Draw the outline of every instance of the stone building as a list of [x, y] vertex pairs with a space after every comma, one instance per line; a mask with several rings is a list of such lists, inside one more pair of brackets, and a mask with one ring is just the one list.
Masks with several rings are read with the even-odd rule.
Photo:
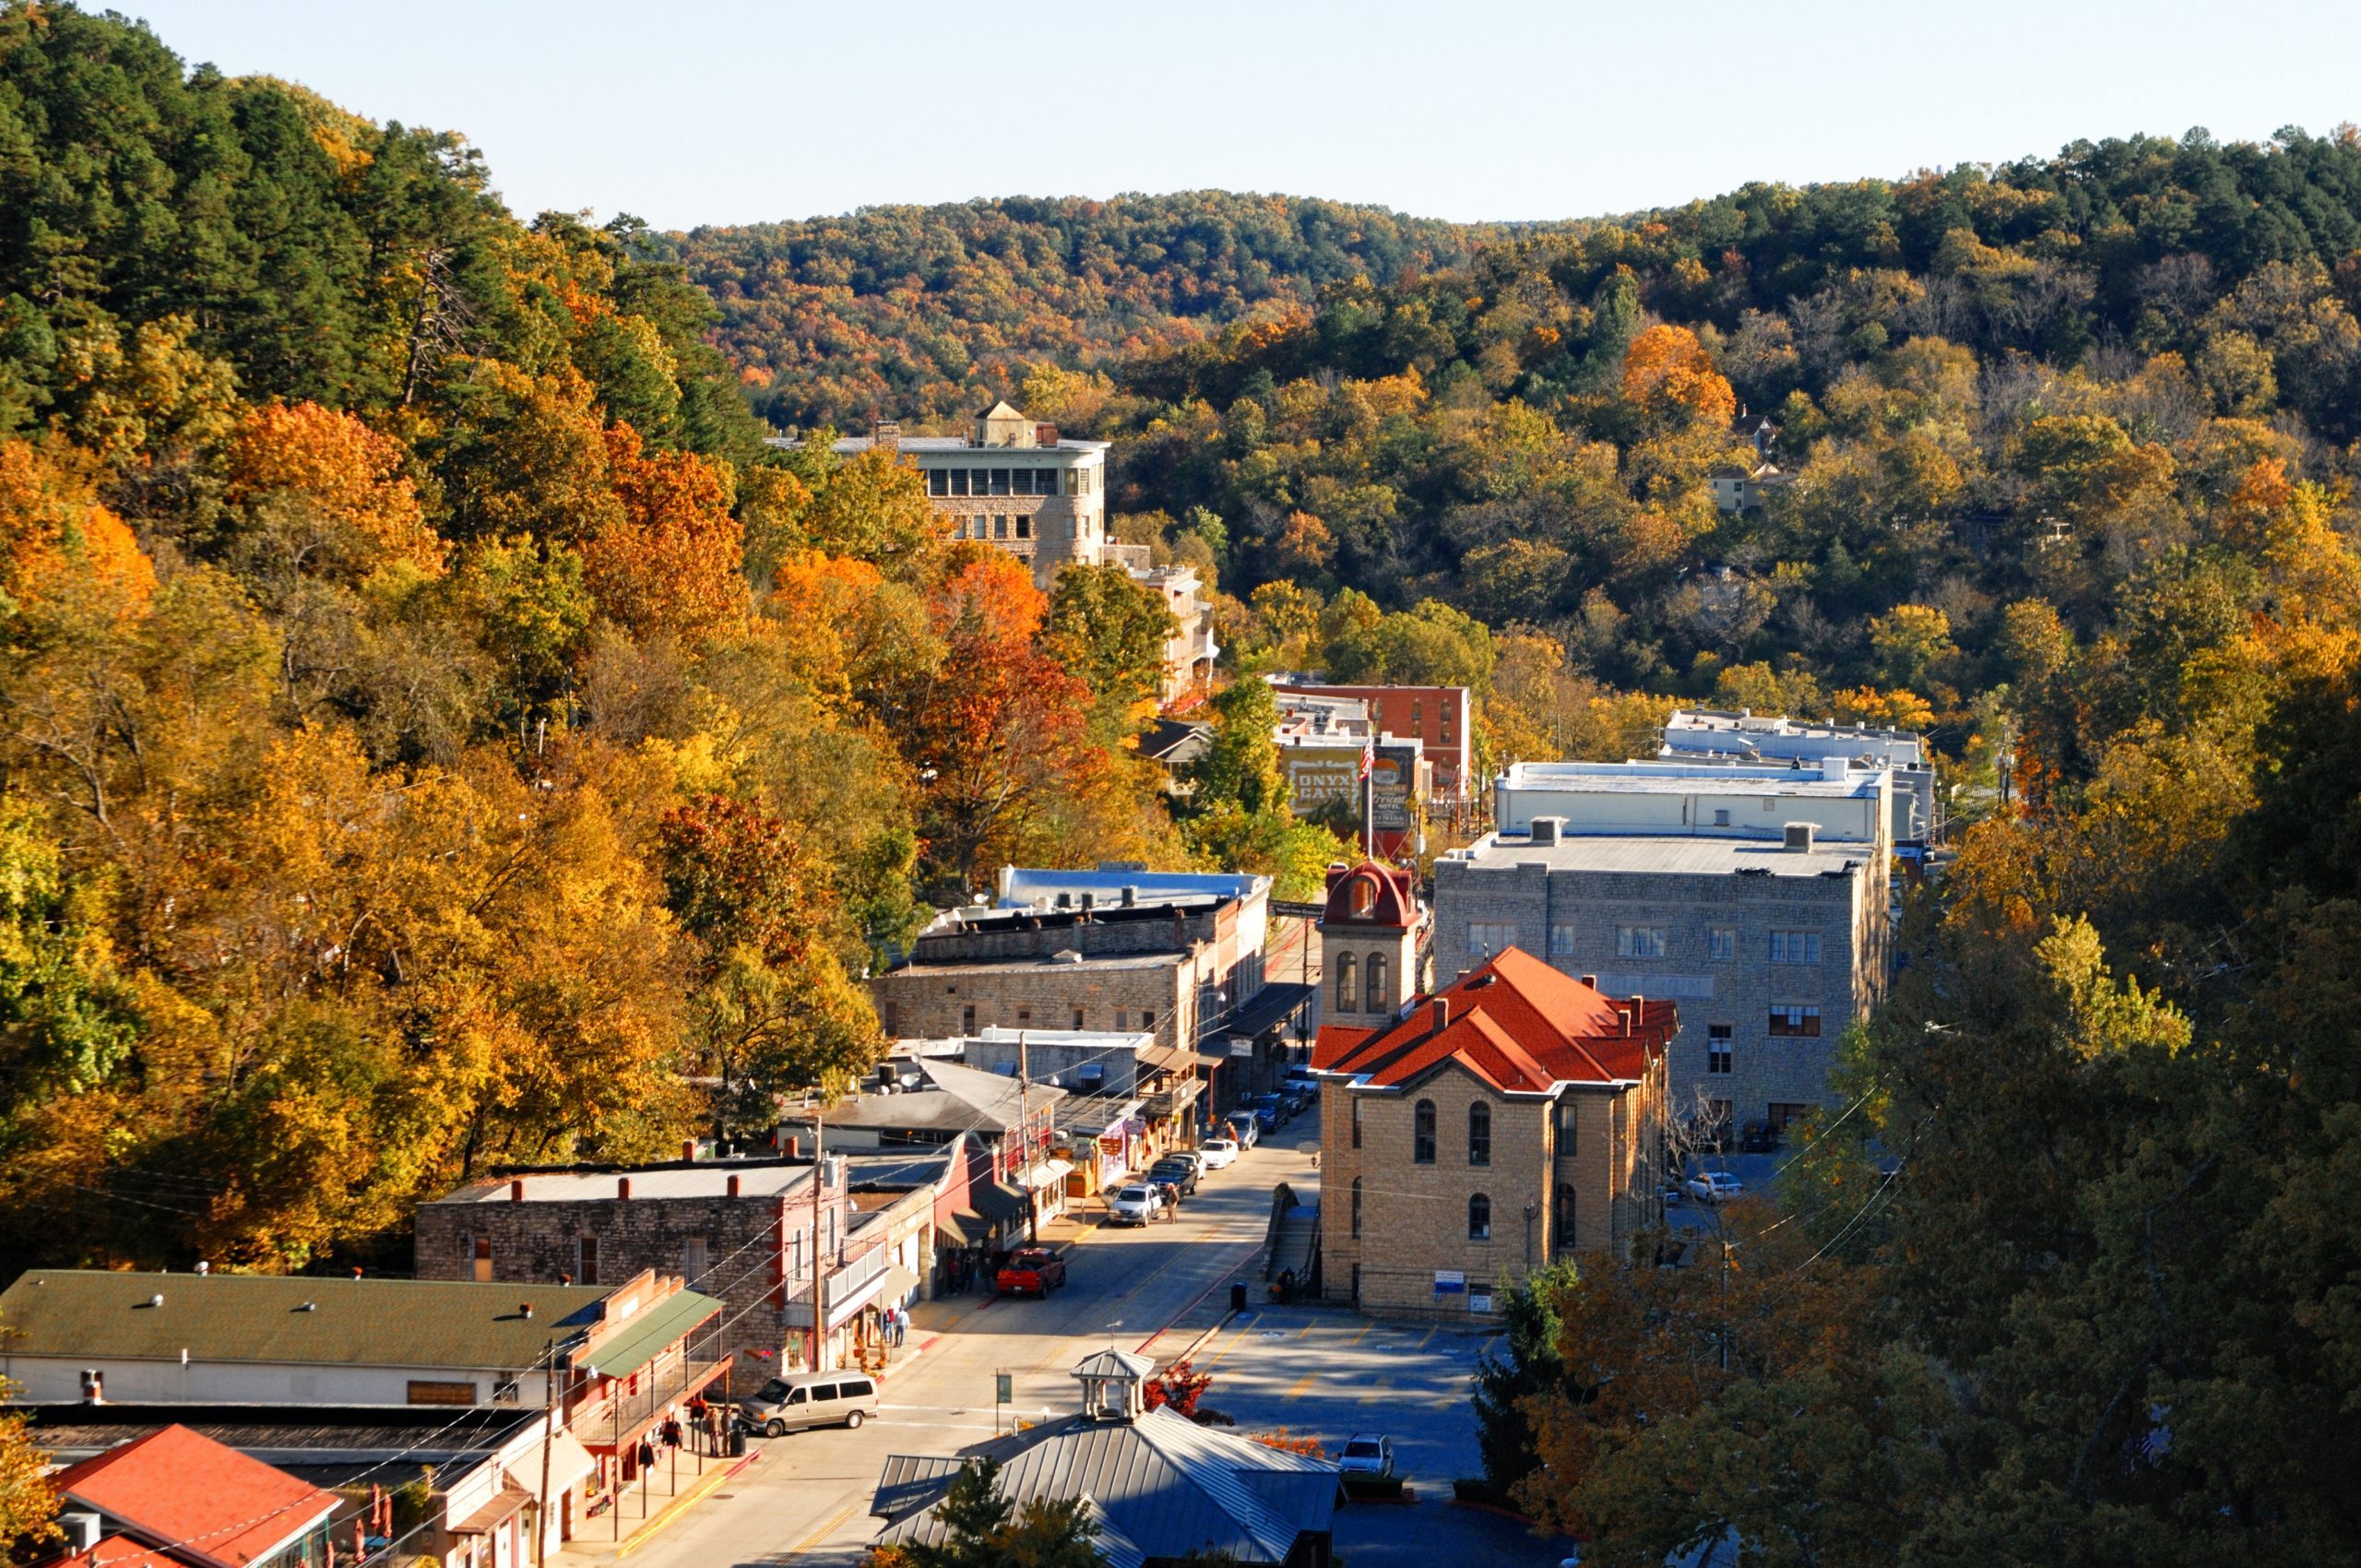
[[721, 1353], [763, 1361], [811, 1365], [813, 1257], [824, 1259], [829, 1365], [840, 1364], [847, 1326], [896, 1282], [888, 1270], [895, 1262], [919, 1278], [928, 1265], [922, 1249], [910, 1260], [894, 1260], [855, 1222], [840, 1162], [826, 1162], [815, 1192], [813, 1161], [806, 1157], [756, 1159], [694, 1160], [635, 1168], [576, 1167], [514, 1172], [467, 1185], [419, 1207], [415, 1223], [415, 1268], [421, 1278], [594, 1285], [647, 1270], [684, 1277], [691, 1287], [725, 1302]]
[[1611, 996], [1513, 947], [1411, 1007], [1405, 1017], [1379, 1028], [1323, 1024], [1311, 1064], [1322, 1084], [1321, 1292], [1374, 1309], [1492, 1313], [1492, 1288], [1576, 1249], [1612, 1250], [1662, 1217], [1657, 1178], [1666, 1168], [1666, 1045], [1679, 1025], [1670, 1000]]
[[1890, 836], [1897, 852], [1914, 860], [1941, 837], [1940, 802], [1931, 757], [1920, 734], [1893, 729], [1794, 719], [1753, 712], [1674, 709], [1664, 727], [1659, 761], [1689, 763], [1717, 761], [1736, 766], [1821, 768], [1829, 758], [1843, 758], [1855, 766], [1886, 768], [1892, 776]]
[[1390, 1025], [1409, 997], [1428, 989], [1431, 916], [1417, 894], [1414, 875], [1406, 870], [1370, 861], [1350, 869], [1340, 862], [1328, 867], [1325, 903], [1318, 925], [1324, 978], [1316, 1009], [1320, 1021], [1363, 1027]]
[[1430, 769], [1431, 793], [1437, 801], [1464, 802], [1476, 780], [1472, 762], [1472, 705], [1468, 688], [1453, 686], [1386, 686], [1324, 683], [1292, 675], [1274, 679], [1281, 701], [1294, 695], [1358, 700], [1366, 706], [1371, 722], [1380, 733], [1418, 742], [1421, 758]]
[[1027, 563], [1037, 585], [1046, 590], [1062, 567], [1074, 564], [1097, 564], [1108, 556], [1105, 514], [1107, 442], [1062, 439], [1053, 425], [1035, 422], [1003, 401], [975, 416], [967, 435], [904, 436], [896, 422], [878, 422], [870, 436], [838, 439], [831, 450], [848, 457], [877, 447], [896, 453], [922, 470], [931, 504], [957, 538], [985, 540]]
[[1845, 1026], [1872, 1008], [1886, 987], [1890, 924], [1890, 773], [1833, 759], [1818, 768], [1742, 770], [1659, 763], [1519, 765], [1495, 782], [1498, 831], [1439, 859], [1434, 869], [1437, 974], [1456, 975], [1514, 945], [1569, 974], [1596, 976], [1605, 992], [1679, 1000], [1681, 1027], [1671, 1046], [1670, 1075], [1679, 1117], [1735, 1129], [1755, 1123], [1774, 1128], [1824, 1103], [1829, 1072]]

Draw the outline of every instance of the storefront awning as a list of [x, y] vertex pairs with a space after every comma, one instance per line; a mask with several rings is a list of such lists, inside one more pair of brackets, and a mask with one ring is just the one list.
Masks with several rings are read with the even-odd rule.
[[935, 1225], [936, 1245], [956, 1248], [981, 1244], [989, 1237], [990, 1224], [980, 1216], [969, 1211], [950, 1213], [938, 1216]]
[[1026, 1194], [1004, 1183], [996, 1182], [971, 1187], [969, 1196], [970, 1205], [986, 1220], [998, 1223], [1024, 1218], [1032, 1212], [1031, 1200]]
[[488, 1534], [534, 1503], [536, 1492], [511, 1485], [505, 1488], [481, 1507], [463, 1519], [447, 1526], [448, 1533], [457, 1536], [472, 1536]]
[[[572, 1487], [594, 1472], [597, 1464], [579, 1441], [568, 1431], [559, 1430], [549, 1446], [548, 1485], [552, 1495]], [[542, 1443], [537, 1441], [514, 1461], [504, 1467], [512, 1484], [521, 1483], [536, 1489], [541, 1482]]]
[[1047, 1161], [1026, 1171], [1023, 1179], [1026, 1186], [1035, 1191], [1043, 1190], [1061, 1183], [1074, 1170], [1071, 1160], [1058, 1158]]
[[908, 1295], [920, 1282], [917, 1275], [902, 1265], [897, 1263], [890, 1265], [885, 1272], [881, 1294], [888, 1300], [897, 1301]]

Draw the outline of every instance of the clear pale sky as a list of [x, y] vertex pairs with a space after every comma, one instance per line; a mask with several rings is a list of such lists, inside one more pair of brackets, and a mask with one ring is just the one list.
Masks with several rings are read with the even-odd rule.
[[2051, 153], [2072, 139], [2207, 126], [2219, 140], [2263, 139], [2288, 124], [2319, 133], [2361, 115], [2361, 2], [2204, 3], [1725, 4], [1224, 0], [1062, 6], [583, 0], [119, 0], [187, 61], [293, 78], [370, 117], [458, 130], [481, 146], [511, 208], [630, 210], [663, 229], [805, 217], [887, 203], [1218, 187], [1325, 196], [1454, 220], [1562, 218], [1675, 204], [1758, 178], [1800, 183]]

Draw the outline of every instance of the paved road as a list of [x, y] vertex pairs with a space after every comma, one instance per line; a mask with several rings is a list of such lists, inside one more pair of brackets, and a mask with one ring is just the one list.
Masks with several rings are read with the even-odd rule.
[[891, 1453], [954, 1454], [992, 1437], [994, 1372], [1014, 1373], [1015, 1414], [1029, 1419], [1073, 1408], [1076, 1391], [1065, 1372], [1087, 1353], [1112, 1344], [1170, 1360], [1219, 1317], [1232, 1278], [1250, 1277], [1254, 1307], [1222, 1326], [1195, 1357], [1216, 1378], [1204, 1404], [1235, 1418], [1243, 1432], [1286, 1427], [1337, 1448], [1355, 1431], [1385, 1431], [1423, 1500], [1416, 1507], [1350, 1505], [1337, 1515], [1337, 1551], [1356, 1568], [1433, 1568], [1437, 1562], [1552, 1568], [1566, 1552], [1562, 1543], [1536, 1540], [1512, 1521], [1447, 1505], [1453, 1478], [1478, 1471], [1466, 1377], [1489, 1332], [1378, 1323], [1331, 1308], [1270, 1306], [1258, 1274], [1273, 1184], [1287, 1180], [1306, 1200], [1316, 1197], [1316, 1117], [1306, 1117], [1206, 1182], [1175, 1224], [1091, 1230], [1070, 1253], [1071, 1286], [1044, 1301], [953, 1299], [919, 1307], [911, 1342], [925, 1348], [887, 1381], [882, 1419], [856, 1432], [830, 1430], [754, 1442], [763, 1458], [627, 1560], [627, 1568], [854, 1568], [878, 1525], [866, 1512], [883, 1461]]
[[[1311, 1160], [1296, 1145], [1316, 1141], [1316, 1123], [1307, 1118], [1208, 1181], [1174, 1223], [1092, 1230], [1069, 1253], [1071, 1285], [1044, 1301], [956, 1298], [919, 1307], [910, 1342], [923, 1348], [892, 1375], [883, 1391], [883, 1417], [858, 1431], [825, 1430], [754, 1442], [763, 1458], [626, 1560], [633, 1568], [705, 1568], [783, 1562], [857, 1563], [878, 1524], [866, 1514], [884, 1457], [895, 1452], [953, 1453], [991, 1438], [994, 1431], [993, 1374], [1014, 1372], [1014, 1414], [1031, 1419], [1073, 1408], [1077, 1391], [1065, 1373], [1086, 1355], [1109, 1345], [1138, 1349], [1208, 1292], [1221, 1289], [1251, 1261], [1256, 1280], [1274, 1183], [1312, 1184]], [[1182, 1346], [1160, 1341], [1150, 1353], [1168, 1358]]]

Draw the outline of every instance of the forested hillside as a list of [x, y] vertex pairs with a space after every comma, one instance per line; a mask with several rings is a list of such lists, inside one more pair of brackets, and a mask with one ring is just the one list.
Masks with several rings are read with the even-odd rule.
[[740, 367], [755, 410], [777, 424], [860, 426], [881, 415], [925, 424], [958, 418], [1019, 391], [1027, 371], [1043, 364], [1085, 370], [1146, 350], [1195, 341], [1262, 306], [1309, 303], [1322, 286], [1366, 276], [1388, 282], [1418, 270], [1463, 264], [1491, 231], [1326, 201], [1211, 191], [1092, 200], [1010, 198], [929, 208], [872, 207], [840, 217], [647, 237], [648, 252], [679, 261], [720, 309], [719, 342]]
[[30, 1260], [299, 1265], [403, 1231], [413, 1201], [486, 1162], [671, 1151], [684, 1131], [767, 1126], [763, 1093], [861, 1069], [883, 1042], [858, 976], [922, 916], [921, 889], [955, 898], [1004, 861], [1193, 856], [1127, 744], [1153, 695], [1165, 611], [1119, 573], [1075, 578], [1050, 602], [1010, 558], [944, 539], [910, 469], [771, 454], [710, 337], [711, 305], [668, 264], [634, 259], [627, 227], [597, 232], [560, 214], [521, 223], [490, 197], [477, 158], [453, 136], [362, 121], [280, 83], [189, 71], [144, 29], [53, 4], [0, 8], [0, 1273]]

